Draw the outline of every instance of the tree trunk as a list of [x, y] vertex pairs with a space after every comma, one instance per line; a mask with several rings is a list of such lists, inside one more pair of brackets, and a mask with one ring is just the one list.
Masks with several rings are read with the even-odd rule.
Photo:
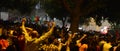
[[70, 31], [72, 31], [74, 33], [78, 31], [79, 24], [80, 16], [78, 15], [75, 15], [71, 16], [71, 22]]
[[64, 18], [63, 20], [62, 18], [62, 23], [63, 23], [62, 27], [66, 26], [65, 25], [65, 22], [66, 18]]

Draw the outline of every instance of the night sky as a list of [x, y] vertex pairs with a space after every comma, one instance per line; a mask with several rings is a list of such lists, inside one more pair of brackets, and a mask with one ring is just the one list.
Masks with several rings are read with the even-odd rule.
[[106, 5], [108, 5], [107, 8], [106, 14], [109, 16], [120, 16], [120, 0], [109, 0], [108, 4]]
[[120, 17], [120, 0], [108, 0], [105, 4], [106, 6], [100, 9], [99, 9], [93, 13], [90, 14], [94, 14], [92, 15], [96, 14], [100, 16], [115, 17]]
[[[99, 9], [92, 13], [90, 13], [90, 16], [95, 16], [96, 15], [108, 17], [120, 17], [120, 0], [103, 0], [104, 3], [105, 1], [105, 7]], [[89, 16], [89, 15], [88, 14], [88, 16]]]

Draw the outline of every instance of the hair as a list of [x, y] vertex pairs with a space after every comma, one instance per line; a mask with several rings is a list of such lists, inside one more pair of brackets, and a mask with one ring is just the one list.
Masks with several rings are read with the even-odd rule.
[[0, 36], [1, 39], [7, 39], [8, 38], [7, 35], [3, 34]]
[[22, 31], [23, 30], [17, 27], [13, 33], [13, 35], [14, 35], [18, 36], [23, 34]]
[[84, 38], [81, 42], [83, 44], [88, 44], [88, 38]]
[[39, 35], [37, 31], [35, 30], [33, 30], [30, 34], [31, 37], [32, 35], [32, 38], [39, 37]]

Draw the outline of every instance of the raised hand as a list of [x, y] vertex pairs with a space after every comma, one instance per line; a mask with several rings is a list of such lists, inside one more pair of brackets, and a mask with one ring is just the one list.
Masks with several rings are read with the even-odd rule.
[[88, 35], [84, 34], [80, 39], [75, 42], [78, 43], [82, 41], [82, 39], [83, 39]]
[[22, 18], [22, 25], [24, 25], [26, 21], [26, 18]]
[[53, 27], [54, 26], [57, 24], [55, 22], [51, 22]]
[[88, 35], [85, 34], [82, 36], [86, 37]]
[[22, 22], [26, 22], [26, 18], [22, 18]]

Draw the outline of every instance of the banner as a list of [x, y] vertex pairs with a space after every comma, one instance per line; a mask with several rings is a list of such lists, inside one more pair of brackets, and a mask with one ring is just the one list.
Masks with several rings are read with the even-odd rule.
[[0, 12], [0, 16], [1, 14], [0, 19], [1, 19], [5, 21], [8, 20], [9, 15], [8, 12]]

